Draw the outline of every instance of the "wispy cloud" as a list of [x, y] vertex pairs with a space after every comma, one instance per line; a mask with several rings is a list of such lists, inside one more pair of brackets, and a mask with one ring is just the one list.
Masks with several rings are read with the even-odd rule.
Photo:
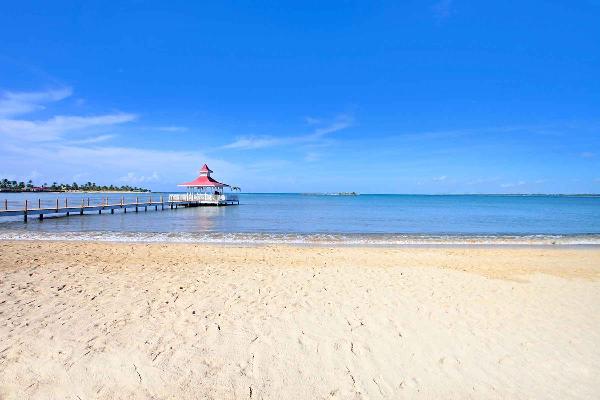
[[184, 132], [188, 131], [188, 128], [183, 126], [160, 126], [155, 128], [156, 130], [164, 132]]
[[504, 183], [500, 185], [500, 187], [505, 188], [513, 188], [522, 186], [526, 185], [527, 182], [523, 180], [518, 180], [520, 181], [509, 183]]
[[323, 121], [319, 118], [316, 118], [308, 116], [306, 118], [305, 116], [305, 121], [307, 124], [312, 125], [320, 124]]
[[95, 144], [108, 141], [116, 137], [116, 135], [111, 134], [108, 134], [104, 135], [100, 135], [70, 142], [73, 144]]
[[309, 152], [305, 155], [304, 160], [308, 162], [313, 162], [317, 161], [321, 158], [321, 154], [316, 152]]
[[291, 138], [285, 139], [277, 138], [269, 136], [248, 136], [244, 137], [241, 137], [233, 142], [223, 146], [221, 148], [228, 149], [249, 150], [282, 145], [288, 143]]
[[580, 157], [583, 158], [592, 158], [596, 156], [596, 154], [592, 152], [587, 151], [579, 154]]
[[118, 181], [130, 184], [139, 184], [158, 181], [160, 178], [159, 174], [154, 170], [151, 175], [139, 175], [134, 172], [128, 172], [127, 175], [120, 177]]
[[[575, 124], [567, 121], [557, 121], [541, 124], [504, 125], [494, 126], [486, 126], [471, 128], [464, 128], [441, 130], [403, 132], [399, 132], [392, 136], [394, 139], [419, 141], [428, 140], [437, 140], [452, 139], [464, 137], [485, 137], [494, 135], [497, 136], [503, 135], [508, 136], [513, 135], [549, 137], [559, 138], [574, 134], [576, 132], [587, 132], [588, 134], [597, 130], [600, 125], [597, 121], [592, 122]], [[580, 156], [586, 157], [598, 155], [589, 151], [576, 154]]]
[[122, 113], [95, 116], [56, 116], [49, 119], [39, 121], [20, 119], [0, 119], [0, 135], [8, 136], [32, 142], [56, 140], [62, 138], [65, 133], [82, 130], [94, 127], [120, 124], [132, 121], [138, 117], [134, 114]]
[[[64, 88], [54, 90], [35, 92], [2, 92], [0, 100], [0, 137], [18, 139], [19, 141], [40, 142], [62, 139], [65, 134], [71, 132], [81, 132], [94, 127], [115, 125], [133, 121], [138, 117], [134, 114], [128, 113], [118, 113], [88, 116], [57, 115], [45, 120], [36, 120], [22, 117], [23, 115], [44, 109], [46, 104], [59, 101], [69, 97], [72, 93], [71, 88]], [[17, 114], [21, 117], [16, 118]]]
[[497, 183], [500, 179], [496, 177], [491, 177], [489, 178], [478, 178], [470, 180], [465, 182], [466, 185], [472, 186], [476, 186], [486, 184]]
[[445, 181], [447, 178], [446, 174], [441, 176], [435, 177], [434, 176], [433, 181], [442, 182], [440, 181]]
[[327, 135], [347, 128], [351, 126], [353, 122], [352, 118], [346, 115], [342, 115], [337, 117], [334, 121], [324, 126], [316, 128], [309, 134], [295, 136], [279, 137], [266, 135], [260, 136], [248, 136], [240, 137], [233, 142], [222, 146], [223, 149], [250, 150], [270, 147], [290, 145], [313, 142], [317, 141]]
[[435, 17], [439, 19], [445, 19], [451, 16], [452, 12], [452, 6], [453, 1], [451, 0], [441, 0], [437, 2], [431, 7], [432, 12], [433, 12]]
[[[101, 145], [79, 144], [56, 142], [41, 142], [36, 145], [37, 150], [35, 158], [31, 158], [31, 150], [27, 143], [13, 143], [3, 149], [3, 161], [15, 171], [21, 171], [34, 169], [43, 171], [42, 179], [53, 180], [69, 180], [74, 176], [83, 176], [107, 183], [112, 183], [116, 180], [126, 183], [138, 183], [172, 185], [177, 182], [192, 179], [195, 171], [199, 169], [202, 162], [207, 162], [214, 170], [219, 172], [219, 177], [225, 180], [228, 176], [241, 174], [242, 169], [233, 163], [208, 156], [199, 151], [182, 151]], [[162, 165], [170, 165], [169, 174], [165, 176], [157, 172], [157, 167]]]
[[31, 92], [20, 92], [4, 91], [0, 92], [0, 117], [7, 117], [25, 114], [45, 109], [44, 104], [62, 100], [72, 95], [72, 88], [60, 88], [45, 91]]
[[[39, 180], [68, 180], [83, 177], [87, 179], [95, 179], [109, 183], [116, 180], [134, 184], [157, 184], [170, 185], [180, 179], [192, 179], [193, 172], [199, 168], [201, 162], [210, 162], [212, 167], [218, 169], [226, 177], [225, 172], [237, 169], [235, 165], [221, 160], [208, 157], [198, 151], [173, 151], [162, 149], [146, 149], [134, 147], [120, 147], [108, 143], [117, 136], [97, 130], [131, 122], [137, 119], [137, 114], [120, 112], [98, 115], [51, 115], [43, 119], [37, 117], [34, 113], [66, 98], [72, 94], [72, 90], [68, 88], [47, 91], [31, 92], [0, 92], [0, 140], [3, 146], [0, 151], [1, 167], [6, 170], [4, 176], [21, 175], [25, 171], [38, 170], [43, 172]], [[168, 178], [156, 173], [157, 166], [166, 164], [171, 166]], [[160, 126], [163, 131], [174, 132], [186, 129], [178, 126]], [[32, 158], [31, 147], [34, 142], [36, 151]]]

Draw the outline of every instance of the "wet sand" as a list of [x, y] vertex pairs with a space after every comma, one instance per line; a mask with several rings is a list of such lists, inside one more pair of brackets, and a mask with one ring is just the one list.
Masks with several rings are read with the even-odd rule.
[[600, 250], [596, 248], [452, 248], [296, 247], [283, 245], [246, 247], [184, 244], [129, 244], [66, 242], [0, 241], [0, 399], [40, 398], [91, 399], [129, 398], [300, 399], [494, 398], [599, 398], [600, 390]]

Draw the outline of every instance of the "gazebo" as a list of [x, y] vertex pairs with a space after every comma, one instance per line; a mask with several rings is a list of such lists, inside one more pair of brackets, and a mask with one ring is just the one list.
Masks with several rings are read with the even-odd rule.
[[172, 201], [185, 201], [194, 203], [190, 205], [222, 205], [239, 204], [239, 200], [237, 195], [230, 193], [224, 193], [225, 188], [230, 188], [230, 185], [218, 181], [211, 177], [212, 170], [205, 163], [200, 170], [197, 178], [189, 182], [179, 184], [178, 186], [187, 188], [187, 194], [171, 195]]

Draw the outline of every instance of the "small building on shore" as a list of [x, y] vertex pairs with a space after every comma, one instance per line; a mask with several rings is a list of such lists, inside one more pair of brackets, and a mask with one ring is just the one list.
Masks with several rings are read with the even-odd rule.
[[226, 205], [239, 204], [239, 199], [237, 194], [232, 193], [231, 186], [227, 184], [218, 181], [210, 176], [213, 172], [205, 163], [200, 170], [197, 178], [189, 182], [178, 184], [178, 186], [187, 188], [187, 193], [183, 194], [174, 194], [170, 195], [170, 201], [186, 201], [194, 203], [193, 205]]

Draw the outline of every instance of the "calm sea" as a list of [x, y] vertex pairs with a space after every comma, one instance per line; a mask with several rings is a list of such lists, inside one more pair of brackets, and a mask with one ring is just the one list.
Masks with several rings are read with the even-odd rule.
[[[21, 218], [0, 218], [0, 239], [50, 239], [128, 241], [220, 242], [231, 243], [257, 242], [261, 243], [284, 242], [292, 243], [359, 244], [480, 243], [600, 244], [600, 197], [558, 196], [450, 195], [376, 195], [342, 196], [290, 194], [240, 194], [240, 206], [185, 208], [174, 210], [123, 213], [47, 218], [41, 221], [33, 217], [25, 225]], [[11, 207], [27, 198], [31, 201], [40, 197], [48, 204], [55, 203], [57, 196], [61, 205], [67, 196], [70, 203], [80, 203], [85, 194], [0, 194], [0, 202], [7, 198]], [[122, 195], [102, 195], [94, 194], [91, 203], [107, 196], [115, 200]]]

